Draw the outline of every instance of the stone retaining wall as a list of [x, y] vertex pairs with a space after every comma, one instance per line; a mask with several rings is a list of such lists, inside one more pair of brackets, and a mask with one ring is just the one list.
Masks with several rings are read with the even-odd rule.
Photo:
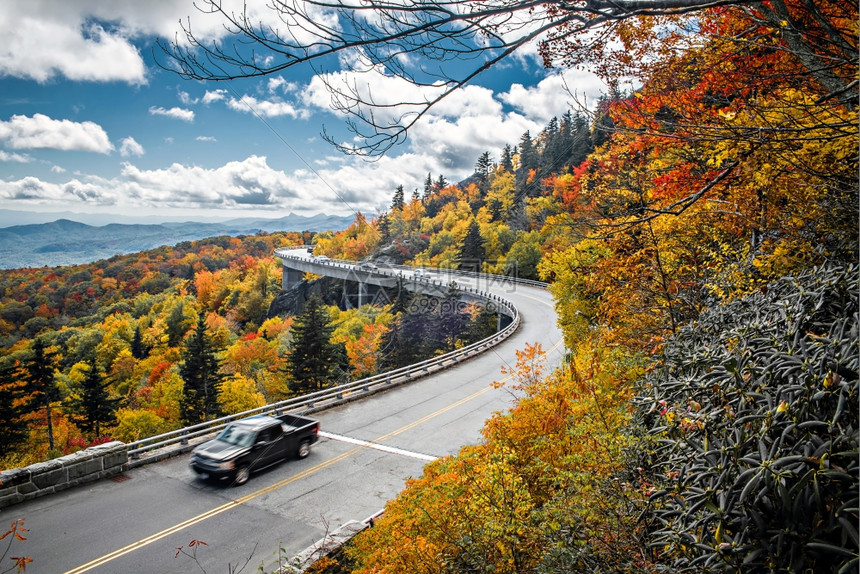
[[32, 465], [24, 468], [7, 470], [0, 473], [0, 508], [4, 508], [21, 502], [60, 491], [81, 484], [117, 475], [128, 468], [128, 446], [120, 441], [113, 441], [52, 460]]

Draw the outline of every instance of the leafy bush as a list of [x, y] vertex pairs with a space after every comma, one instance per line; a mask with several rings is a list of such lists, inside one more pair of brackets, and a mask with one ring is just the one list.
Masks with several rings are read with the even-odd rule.
[[782, 280], [745, 299], [730, 302], [705, 313], [666, 344], [663, 363], [645, 379], [640, 399], [651, 434], [650, 467], [653, 492], [650, 498], [651, 546], [660, 560], [677, 572], [857, 572], [858, 564], [858, 267], [825, 266]]

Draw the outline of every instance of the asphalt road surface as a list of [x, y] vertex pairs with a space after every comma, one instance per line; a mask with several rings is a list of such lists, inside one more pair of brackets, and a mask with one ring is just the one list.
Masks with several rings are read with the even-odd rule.
[[[492, 382], [504, 380], [499, 367], [515, 365], [515, 351], [540, 342], [551, 366], [560, 363], [563, 349], [550, 294], [538, 288], [481, 284], [482, 288], [502, 295], [518, 307], [523, 318], [519, 330], [505, 342], [475, 358], [434, 375], [315, 415], [325, 433], [306, 460], [289, 460], [252, 476], [249, 482], [237, 488], [199, 480], [188, 467], [188, 454], [131, 470], [125, 474], [3, 509], [1, 520], [25, 519], [27, 541], [15, 542], [11, 555], [32, 557], [27, 574], [72, 572], [119, 573], [234, 572], [249, 560], [244, 572], [256, 572], [260, 564], [268, 573], [345, 522], [364, 519], [378, 511], [401, 490], [408, 477], [419, 477], [429, 459], [456, 453], [461, 446], [480, 442], [483, 423], [493, 412], [508, 409], [516, 398], [507, 388], [493, 389]], [[475, 285], [475, 280], [457, 278], [458, 283]]]

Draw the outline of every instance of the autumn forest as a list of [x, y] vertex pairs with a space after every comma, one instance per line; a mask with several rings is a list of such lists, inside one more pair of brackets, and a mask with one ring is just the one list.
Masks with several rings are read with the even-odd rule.
[[[375, 527], [355, 538], [341, 566], [357, 573], [499, 572], [854, 572], [858, 565], [858, 372], [858, 17], [856, 3], [782, 1], [719, 6], [689, 14], [620, 20], [611, 26], [612, 38], [581, 44], [560, 27], [540, 48], [547, 66], [589, 62], [612, 87], [621, 76], [637, 78], [635, 91], [610, 90], [593, 110], [573, 110], [502, 148], [476, 157], [474, 174], [459, 183], [429, 172], [422, 186], [400, 185], [384, 213], [358, 215], [345, 231], [210, 238], [72, 267], [9, 270], [0, 277], [0, 468], [20, 467], [110, 440], [130, 441], [419, 360], [484, 337], [496, 326], [476, 308], [416, 317], [404, 300], [352, 309], [339, 303], [337, 286], [312, 277], [316, 290], [290, 313], [278, 312], [282, 271], [273, 249], [307, 244], [330, 258], [464, 269], [545, 281], [554, 298], [567, 352], [563, 370], [546, 369], [539, 346], [522, 348], [509, 384], [526, 395], [510, 411], [487, 420], [482, 443], [432, 463], [391, 502]], [[295, 350], [314, 344], [335, 360], [319, 365], [313, 378]]]

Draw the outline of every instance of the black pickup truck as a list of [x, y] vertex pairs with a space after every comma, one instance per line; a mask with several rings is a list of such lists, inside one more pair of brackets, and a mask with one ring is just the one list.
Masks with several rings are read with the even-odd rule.
[[198, 446], [192, 451], [190, 466], [196, 473], [217, 479], [231, 478], [233, 485], [245, 484], [252, 472], [277, 463], [289, 457], [303, 458], [309, 455], [311, 445], [318, 442], [319, 422], [309, 418], [291, 414], [276, 416], [258, 415], [232, 422], [213, 439]]

